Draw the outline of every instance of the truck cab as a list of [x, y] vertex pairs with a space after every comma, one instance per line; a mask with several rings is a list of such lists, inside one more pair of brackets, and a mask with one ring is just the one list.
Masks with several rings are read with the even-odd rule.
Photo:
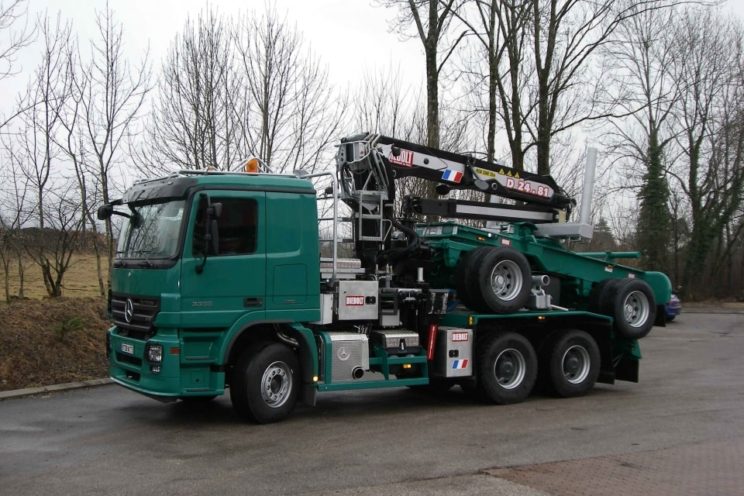
[[113, 380], [131, 389], [162, 399], [211, 397], [224, 393], [227, 367], [235, 344], [247, 341], [246, 332], [299, 321], [319, 320], [319, 262], [315, 190], [310, 182], [291, 177], [251, 174], [184, 174], [141, 183], [131, 188], [115, 207], [125, 215], [113, 263], [110, 297], [110, 310], [114, 325], [109, 331], [110, 373]]

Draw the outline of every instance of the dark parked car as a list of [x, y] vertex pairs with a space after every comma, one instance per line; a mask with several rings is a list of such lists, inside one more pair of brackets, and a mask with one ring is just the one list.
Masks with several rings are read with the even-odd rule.
[[676, 293], [672, 293], [670, 300], [665, 304], [665, 308], [666, 320], [668, 322], [673, 321], [675, 317], [681, 313], [681, 302], [679, 298]]

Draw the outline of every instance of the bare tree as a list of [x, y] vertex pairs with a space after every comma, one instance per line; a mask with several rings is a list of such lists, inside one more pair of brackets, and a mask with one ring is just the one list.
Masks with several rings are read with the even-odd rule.
[[414, 136], [417, 125], [416, 115], [420, 114], [421, 103], [414, 95], [412, 88], [403, 87], [400, 71], [390, 67], [386, 70], [369, 73], [364, 76], [352, 99], [351, 104], [353, 118], [351, 123], [354, 129], [378, 133], [410, 141], [419, 141], [426, 135]]
[[139, 161], [145, 169], [155, 167], [162, 171], [174, 167], [184, 169], [226, 168], [243, 156], [244, 148], [230, 103], [231, 95], [239, 91], [239, 79], [233, 68], [233, 46], [231, 42], [231, 26], [224, 17], [211, 10], [199, 14], [195, 20], [188, 19], [181, 33], [177, 35], [163, 64], [158, 91], [159, 95], [154, 107], [152, 121], [149, 125], [148, 146], [144, 153], [140, 153]]
[[644, 257], [644, 266], [657, 270], [671, 269], [668, 256], [672, 243], [672, 221], [668, 207], [670, 193], [666, 173], [669, 163], [667, 156], [676, 136], [669, 123], [673, 117], [673, 110], [680, 97], [680, 91], [669, 71], [669, 67], [678, 50], [677, 42], [672, 35], [674, 18], [678, 13], [673, 9], [646, 9], [628, 18], [615, 32], [615, 42], [607, 46], [607, 54], [614, 67], [611, 77], [614, 83], [609, 91], [615, 93], [609, 97], [628, 117], [609, 121], [613, 131], [609, 133], [615, 155], [632, 165], [623, 173], [641, 184], [638, 193], [640, 204], [637, 233], [638, 246]]
[[698, 284], [716, 240], [723, 235], [726, 226], [740, 208], [744, 191], [744, 73], [744, 29], [740, 23], [720, 16], [715, 11], [694, 9], [682, 13], [675, 29], [678, 52], [671, 64], [671, 71], [681, 96], [675, 106], [674, 126], [676, 130], [676, 143], [682, 155], [670, 172], [685, 195], [689, 205], [691, 220], [691, 229], [682, 283], [687, 292], [694, 295], [705, 291], [705, 286]]
[[36, 217], [39, 227], [43, 229], [45, 224], [45, 198], [54, 161], [57, 157], [54, 141], [55, 134], [60, 126], [59, 118], [60, 112], [69, 96], [70, 74], [68, 61], [71, 48], [71, 25], [67, 23], [63, 24], [59, 15], [53, 22], [48, 16], [39, 17], [38, 26], [42, 39], [42, 59], [30, 84], [29, 97], [31, 101], [30, 107], [23, 115], [21, 136], [24, 159], [22, 169], [35, 192]]
[[299, 169], [313, 171], [323, 163], [331, 141], [337, 137], [342, 120], [346, 97], [337, 94], [329, 82], [327, 71], [306, 45], [297, 30], [287, 27], [287, 22], [271, 10], [262, 15], [247, 14], [240, 18], [233, 32], [238, 66], [244, 85], [232, 101], [246, 150], [261, 159], [275, 172]]
[[[98, 235], [98, 227], [91, 213], [99, 202], [108, 203], [115, 188], [114, 182], [121, 173], [121, 154], [127, 141], [133, 133], [133, 127], [141, 115], [145, 97], [151, 87], [148, 54], [133, 68], [124, 56], [124, 39], [122, 26], [115, 21], [113, 12], [107, 4], [105, 11], [96, 13], [97, 38], [90, 42], [90, 54], [86, 63], [75, 50], [68, 55], [69, 87], [69, 96], [60, 112], [60, 124], [65, 130], [56, 142], [72, 162], [80, 192], [82, 214], [86, 221], [83, 226], [91, 229], [96, 239]], [[105, 225], [109, 265], [113, 257], [113, 232], [111, 220], [107, 219]], [[100, 292], [104, 294], [102, 263], [97, 241], [92, 244], [95, 252]], [[88, 189], [91, 181], [95, 186], [93, 190]]]
[[71, 264], [72, 256], [79, 248], [80, 234], [80, 227], [84, 220], [80, 213], [80, 204], [73, 185], [69, 184], [60, 188], [61, 193], [51, 193], [49, 197], [55, 201], [45, 211], [47, 229], [39, 229], [25, 240], [24, 247], [27, 253], [42, 270], [42, 275], [47, 292], [50, 297], [58, 297], [62, 295], [63, 279]]
[[[33, 30], [26, 21], [26, 0], [9, 0], [0, 2], [0, 41], [0, 77], [0, 81], [16, 73], [16, 58], [19, 51], [30, 43], [33, 37]], [[24, 106], [7, 116], [0, 117], [0, 130], [23, 111]]]
[[0, 263], [2, 263], [4, 274], [4, 287], [6, 303], [11, 301], [10, 281], [11, 265], [15, 260], [17, 266], [18, 282], [17, 297], [24, 298], [24, 274], [22, 239], [22, 230], [26, 225], [30, 216], [27, 206], [28, 182], [22, 173], [20, 166], [21, 159], [11, 138], [3, 139], [3, 162], [7, 165], [1, 170], [0, 180], [4, 187], [0, 189], [0, 240]]
[[[492, 162], [495, 158], [495, 149], [499, 115], [510, 146], [513, 166], [519, 170], [523, 170], [524, 164], [523, 133], [524, 129], [523, 114], [521, 110], [521, 97], [523, 89], [519, 87], [520, 80], [519, 75], [525, 70], [521, 65], [527, 31], [526, 24], [530, 14], [530, 1], [521, 1], [475, 0], [459, 11], [455, 11], [454, 15], [467, 27], [474, 36], [476, 48], [476, 54], [460, 72], [465, 75], [470, 84], [466, 88], [467, 94], [479, 98], [482, 92], [479, 90], [485, 85], [486, 104], [477, 101], [476, 110], [485, 109], [487, 123], [486, 142], [486, 159]], [[485, 63], [485, 71], [478, 68]]]
[[439, 89], [439, 79], [443, 67], [465, 35], [465, 30], [451, 43], [446, 43], [444, 40], [455, 11], [460, 7], [461, 2], [454, 0], [379, 0], [384, 7], [394, 7], [398, 9], [398, 16], [396, 20], [398, 30], [402, 33], [408, 32], [409, 26], [413, 25], [416, 33], [416, 37], [421, 41], [424, 51], [426, 65], [426, 86], [427, 90], [426, 107], [426, 145], [437, 148], [440, 146], [440, 127], [439, 112], [440, 108]]
[[675, 125], [680, 129], [677, 141], [685, 159], [680, 164], [685, 175], [675, 174], [690, 204], [692, 227], [683, 277], [683, 285], [688, 292], [694, 293], [693, 283], [697, 280], [715, 239], [722, 234], [725, 226], [740, 207], [744, 190], [744, 167], [742, 162], [744, 150], [744, 84], [741, 71], [744, 59], [744, 31], [739, 23], [718, 17], [714, 11], [704, 12], [687, 11], [681, 18], [677, 29], [680, 52], [675, 64], [675, 79], [681, 87], [682, 96], [677, 107]]
[[495, 111], [494, 100], [500, 103], [499, 115], [508, 141], [514, 167], [521, 170], [528, 152], [535, 152], [538, 174], [551, 173], [551, 144], [554, 137], [580, 124], [614, 115], [613, 102], [601, 102], [595, 97], [604, 80], [594, 65], [595, 51], [613, 41], [613, 34], [619, 26], [639, 13], [672, 5], [674, 1], [624, 1], [604, 0], [599, 2], [587, 0], [517, 0], [506, 2], [491, 2], [477, 0], [469, 13], [458, 16], [477, 36], [488, 57], [489, 114]]

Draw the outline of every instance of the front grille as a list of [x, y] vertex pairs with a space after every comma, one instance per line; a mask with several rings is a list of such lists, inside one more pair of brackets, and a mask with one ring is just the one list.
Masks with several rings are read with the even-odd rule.
[[[154, 330], [153, 323], [159, 311], [161, 301], [157, 298], [139, 297], [130, 297], [123, 295], [113, 294], [111, 298], [111, 315], [114, 322], [119, 329], [118, 334], [122, 336], [142, 340], [146, 340], [154, 334]], [[132, 302], [132, 311], [128, 322], [125, 314], [128, 300]]]
[[142, 359], [138, 358], [132, 356], [117, 352], [116, 357], [117, 361], [124, 363], [130, 364], [138, 367], [142, 365]]

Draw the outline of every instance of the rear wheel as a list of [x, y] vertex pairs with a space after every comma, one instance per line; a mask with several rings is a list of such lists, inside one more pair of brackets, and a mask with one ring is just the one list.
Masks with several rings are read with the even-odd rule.
[[611, 299], [614, 286], [623, 281], [619, 279], [606, 279], [594, 285], [589, 297], [590, 308], [592, 312], [611, 315], [612, 311]]
[[299, 365], [295, 353], [283, 344], [271, 343], [263, 347], [247, 349], [239, 358], [235, 368], [230, 390], [233, 407], [241, 417], [260, 423], [269, 423], [284, 419], [290, 414], [296, 404], [299, 388]]
[[491, 248], [482, 260], [478, 271], [472, 274], [471, 278], [475, 286], [470, 292], [480, 294], [479, 311], [499, 313], [508, 313], [516, 311], [524, 307], [528, 302], [531, 284], [531, 272], [529, 264], [525, 256], [521, 253], [513, 249], [505, 247]]
[[481, 308], [484, 304], [477, 286], [473, 284], [472, 280], [477, 280], [478, 270], [481, 264], [482, 259], [492, 249], [489, 247], [480, 247], [464, 254], [458, 264], [455, 274], [457, 295], [459, 300], [467, 307], [474, 310]]
[[507, 404], [521, 402], [528, 396], [534, 387], [537, 376], [537, 359], [534, 349], [527, 339], [517, 333], [506, 333], [495, 335], [481, 345], [476, 363], [478, 392], [480, 397], [486, 401], [498, 404]]
[[623, 279], [611, 287], [611, 314], [614, 319], [614, 329], [621, 336], [633, 339], [639, 339], [646, 336], [650, 331], [654, 324], [656, 316], [656, 305], [653, 291], [645, 281], [637, 279]]
[[546, 382], [551, 392], [562, 397], [571, 397], [584, 395], [594, 387], [600, 370], [600, 352], [595, 340], [588, 333], [578, 330], [570, 330], [561, 334], [546, 347], [543, 363], [546, 367], [547, 380]]

